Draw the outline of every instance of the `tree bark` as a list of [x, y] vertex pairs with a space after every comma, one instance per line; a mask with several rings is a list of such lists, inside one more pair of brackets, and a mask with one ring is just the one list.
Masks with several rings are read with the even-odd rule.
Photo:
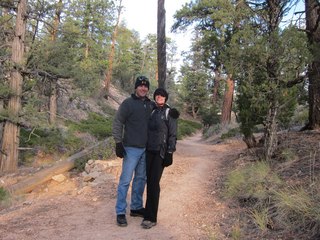
[[10, 88], [12, 93], [9, 99], [8, 106], [8, 111], [10, 114], [10, 120], [7, 120], [4, 125], [2, 145], [1, 144], [0, 167], [0, 172], [14, 172], [17, 170], [18, 162], [18, 152], [20, 132], [19, 121], [19, 114], [21, 107], [21, 98], [22, 90], [23, 78], [20, 71], [22, 67], [23, 62], [24, 50], [24, 46], [26, 26], [26, 18], [27, 0], [20, 0], [18, 4], [17, 11], [15, 30], [15, 34], [12, 45], [12, 54], [11, 58], [13, 65], [10, 76]]
[[53, 79], [50, 81], [51, 85], [51, 89], [49, 103], [49, 113], [50, 111], [49, 122], [52, 126], [53, 125], [56, 123], [57, 109], [57, 80]]
[[278, 66], [280, 65], [279, 60], [277, 54], [281, 45], [278, 40], [278, 32], [279, 26], [281, 19], [282, 14], [280, 14], [283, 10], [280, 0], [276, 0], [268, 2], [268, 8], [267, 10], [269, 18], [268, 23], [268, 42], [270, 49], [270, 55], [267, 60], [266, 67], [267, 71], [270, 90], [269, 89], [270, 93], [268, 93], [268, 100], [270, 104], [266, 118], [264, 137], [265, 140], [264, 145], [264, 157], [268, 162], [273, 157], [278, 144], [277, 129], [277, 119], [279, 104], [279, 94], [278, 90], [279, 84], [279, 78], [280, 74]]
[[231, 119], [231, 115], [233, 99], [234, 86], [234, 82], [232, 78], [232, 76], [228, 76], [226, 84], [227, 85], [225, 91], [223, 105], [222, 109], [221, 122], [222, 125], [226, 125], [230, 123]]
[[221, 71], [219, 66], [218, 68], [216, 68], [214, 72], [215, 72], [214, 82], [213, 89], [212, 102], [214, 107], [217, 107], [218, 94], [221, 78]]
[[267, 117], [265, 131], [264, 135], [265, 139], [264, 144], [265, 157], [266, 161], [270, 161], [273, 156], [278, 144], [277, 127], [276, 119], [278, 110], [278, 105], [276, 100], [271, 103]]
[[309, 45], [309, 50], [313, 56], [313, 60], [309, 67], [308, 72], [309, 84], [308, 88], [309, 92], [308, 94], [309, 98], [309, 121], [306, 129], [320, 129], [320, 61], [318, 57], [318, 52], [320, 48], [320, 26], [319, 21], [320, 13], [319, 15], [320, 7], [318, 1], [314, 0], [305, 0], [306, 18], [306, 29]]
[[120, 21], [121, 14], [122, 8], [122, 0], [120, 0], [119, 6], [118, 9], [118, 13], [117, 20], [112, 37], [112, 40], [110, 53], [108, 61], [108, 65], [109, 65], [106, 75], [105, 80], [105, 92], [106, 90], [105, 98], [108, 99], [109, 95], [110, 83], [111, 83], [113, 68], [113, 64], [115, 52], [115, 47], [117, 36], [118, 29]]
[[158, 87], [160, 87], [165, 88], [166, 80], [166, 35], [165, 31], [166, 17], [166, 12], [164, 7], [165, 1], [166, 0], [158, 0], [158, 11], [157, 20], [158, 18], [157, 27], [157, 52], [158, 72]]
[[[0, 122], [0, 147], [2, 144], [3, 137], [3, 133], [4, 123], [3, 122]], [[8, 8], [3, 7], [2, 10], [2, 16], [6, 17], [8, 14]], [[3, 37], [4, 43], [9, 46], [9, 36], [7, 35]], [[0, 99], [0, 111], [1, 113], [4, 108], [4, 103], [3, 99]], [[7, 32], [10, 28], [9, 24], [5, 24], [4, 23], [3, 28]], [[0, 157], [0, 162], [1, 160], [1, 155]], [[8, 71], [6, 70], [4, 69], [4, 71]]]
[[91, 6], [89, 1], [86, 1], [84, 17], [84, 31], [86, 31], [85, 47], [84, 50], [84, 57], [86, 60], [89, 56], [89, 54], [90, 42], [89, 44], [91, 34], [90, 31], [90, 18], [92, 13], [91, 12]]
[[245, 136], [243, 139], [243, 140], [246, 144], [248, 149], [253, 148], [255, 148], [257, 145], [256, 139], [255, 139], [254, 135], [249, 135], [251, 136]]
[[[49, 113], [50, 111], [49, 122], [52, 126], [53, 125], [56, 123], [57, 109], [57, 80], [55, 79], [50, 79], [50, 85], [51, 89], [49, 103]], [[51, 34], [51, 40], [52, 42], [56, 42], [56, 38], [59, 27], [63, 3], [62, 5], [62, 0], [58, 0], [60, 1], [58, 2], [55, 14], [53, 28]]]
[[[0, 141], [0, 147], [2, 145], [3, 133], [3, 126], [4, 126], [3, 122], [0, 122], [0, 138], [1, 136]], [[0, 100], [0, 111], [1, 113], [4, 108], [4, 104], [3, 100]], [[1, 156], [0, 158], [1, 160]]]

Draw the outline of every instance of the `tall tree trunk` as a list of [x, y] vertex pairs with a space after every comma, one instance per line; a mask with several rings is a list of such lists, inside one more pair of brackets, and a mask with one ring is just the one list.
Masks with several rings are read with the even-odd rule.
[[264, 137], [265, 140], [264, 145], [264, 151], [266, 161], [270, 160], [273, 156], [278, 144], [277, 131], [277, 124], [276, 120], [278, 112], [279, 104], [279, 93], [278, 89], [280, 72], [279, 71], [279, 60], [277, 54], [281, 49], [279, 48], [281, 45], [278, 40], [279, 39], [278, 32], [282, 14], [280, 12], [284, 10], [280, 0], [272, 0], [268, 2], [268, 7], [267, 11], [268, 15], [268, 42], [270, 49], [270, 55], [267, 61], [266, 70], [267, 68], [268, 79], [270, 88], [268, 98], [270, 104], [267, 115], [266, 120], [265, 130]]
[[90, 46], [90, 39], [91, 35], [90, 28], [91, 15], [92, 13], [90, 1], [86, 1], [85, 6], [84, 20], [84, 25], [83, 27], [86, 32], [85, 46], [84, 51], [84, 57], [86, 60], [89, 56]]
[[191, 107], [192, 113], [192, 115], [195, 120], [197, 117], [197, 112], [195, 108], [195, 106], [196, 105], [192, 104], [192, 109]]
[[[53, 125], [56, 123], [57, 109], [57, 80], [55, 79], [50, 79], [51, 84], [51, 89], [49, 103], [49, 113], [50, 111], [49, 122], [52, 126]], [[55, 14], [53, 28], [51, 34], [51, 40], [52, 42], [56, 42], [57, 33], [59, 28], [60, 20], [62, 11], [63, 3], [62, 5], [62, 0], [59, 0], [58, 4], [57, 5]]]
[[164, 88], [165, 88], [166, 80], [166, 35], [165, 31], [166, 17], [166, 12], [164, 7], [165, 1], [166, 0], [158, 0], [157, 29], [157, 51], [158, 71], [158, 86]]
[[117, 20], [112, 37], [112, 41], [110, 53], [108, 61], [108, 65], [109, 65], [106, 75], [105, 80], [105, 92], [106, 90], [105, 98], [108, 99], [109, 94], [109, 90], [112, 77], [113, 69], [113, 64], [115, 52], [115, 47], [117, 36], [118, 29], [120, 21], [121, 14], [122, 8], [122, 0], [120, 0], [118, 9], [118, 13]]
[[320, 31], [319, 16], [320, 6], [319, 1], [315, 0], [305, 0], [306, 18], [306, 29], [309, 45], [309, 50], [313, 56], [313, 60], [309, 67], [308, 72], [309, 84], [308, 88], [309, 92], [309, 120], [307, 128], [312, 129], [320, 129], [320, 62], [318, 54], [320, 47]]
[[62, 0], [59, 0], [59, 2], [57, 4], [54, 18], [52, 31], [51, 32], [51, 41], [54, 42], [56, 41], [57, 34], [59, 27], [61, 17], [62, 9], [63, 5]]
[[[3, 131], [4, 123], [2, 122], [0, 122], [0, 146], [2, 145], [3, 135]], [[8, 8], [3, 7], [2, 9], [1, 7], [2, 12], [2, 16], [6, 17], [8, 14], [8, 10], [9, 12]], [[4, 37], [4, 43], [7, 45], [9, 45], [9, 37], [10, 36], [6, 35]], [[1, 98], [0, 100], [0, 111], [1, 113], [4, 108], [4, 102]], [[10, 28], [10, 27], [8, 23], [6, 24], [4, 24], [3, 29], [5, 29], [7, 32]], [[0, 158], [1, 160], [1, 155]]]
[[278, 102], [279, 101], [275, 100], [271, 102], [271, 107], [270, 105], [269, 111], [267, 115], [265, 131], [264, 136], [265, 140], [264, 142], [265, 160], [270, 161], [273, 156], [275, 151], [277, 147], [278, 136], [277, 135], [277, 126], [276, 119], [278, 111]]
[[229, 75], [226, 82], [226, 87], [224, 97], [223, 105], [222, 109], [221, 122], [222, 125], [226, 125], [230, 123], [231, 119], [231, 115], [233, 99], [234, 86], [234, 82], [232, 78], [233, 77]]
[[221, 78], [222, 80], [221, 75], [221, 67], [217, 67], [214, 71], [215, 73], [213, 89], [212, 102], [214, 107], [217, 107], [218, 94]]
[[[3, 129], [4, 125], [3, 122], [0, 122], [0, 146], [2, 145], [3, 133]], [[4, 108], [4, 104], [3, 100], [0, 100], [0, 112], [2, 112]], [[0, 158], [1, 160], [1, 156]]]
[[49, 103], [49, 113], [50, 111], [49, 122], [52, 126], [53, 125], [56, 123], [57, 109], [57, 81], [56, 79], [52, 79], [51, 82], [51, 89]]
[[3, 139], [1, 147], [0, 164], [0, 172], [13, 172], [17, 170], [18, 160], [18, 152], [20, 132], [19, 121], [19, 114], [21, 107], [21, 98], [22, 90], [23, 78], [20, 72], [21, 67], [22, 67], [24, 51], [25, 32], [26, 30], [26, 18], [27, 0], [20, 0], [18, 4], [16, 20], [15, 33], [12, 45], [12, 55], [11, 59], [14, 65], [11, 71], [10, 78], [10, 88], [12, 92], [8, 104], [8, 111], [10, 114], [10, 119], [5, 122], [3, 133]]

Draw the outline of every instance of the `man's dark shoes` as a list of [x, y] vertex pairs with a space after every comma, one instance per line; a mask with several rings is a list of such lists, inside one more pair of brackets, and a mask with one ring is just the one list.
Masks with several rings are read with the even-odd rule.
[[117, 225], [123, 227], [127, 226], [128, 225], [127, 223], [126, 216], [123, 214], [119, 214], [121, 215], [117, 215]]
[[136, 210], [131, 210], [130, 212], [130, 216], [135, 217], [144, 217], [144, 215], [145, 209], [143, 208]]

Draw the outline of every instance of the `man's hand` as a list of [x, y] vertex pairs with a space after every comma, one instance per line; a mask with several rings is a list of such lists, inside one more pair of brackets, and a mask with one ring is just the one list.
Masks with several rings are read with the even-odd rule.
[[126, 152], [122, 143], [123, 142], [118, 142], [120, 143], [116, 143], [116, 156], [120, 158], [123, 158], [126, 153]]

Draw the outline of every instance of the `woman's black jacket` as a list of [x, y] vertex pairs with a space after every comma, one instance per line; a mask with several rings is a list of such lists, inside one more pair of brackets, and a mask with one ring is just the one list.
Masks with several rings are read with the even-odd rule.
[[148, 133], [147, 150], [155, 152], [160, 151], [160, 155], [163, 159], [166, 152], [172, 153], [176, 150], [177, 132], [177, 121], [179, 114], [173, 114], [173, 110], [166, 104], [162, 107], [156, 107], [152, 112], [148, 124]]

